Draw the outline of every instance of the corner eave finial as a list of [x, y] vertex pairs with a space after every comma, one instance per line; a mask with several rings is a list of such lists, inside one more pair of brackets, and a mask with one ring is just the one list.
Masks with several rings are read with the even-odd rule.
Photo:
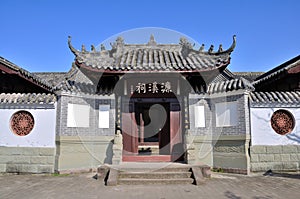
[[227, 50], [223, 51], [223, 48], [220, 44], [219, 50], [214, 54], [222, 54], [226, 53], [230, 54], [235, 49], [236, 45], [236, 35], [233, 35], [233, 40], [232, 44]]
[[233, 42], [229, 49], [227, 51], [231, 52], [235, 49], [236, 45], [236, 35], [233, 35]]
[[73, 47], [71, 43], [72, 37], [70, 36], [68, 36], [68, 45], [71, 51], [76, 55], [77, 55], [78, 51]]

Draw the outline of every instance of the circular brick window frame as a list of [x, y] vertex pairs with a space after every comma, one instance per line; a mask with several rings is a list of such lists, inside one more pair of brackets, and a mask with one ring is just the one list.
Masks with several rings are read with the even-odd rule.
[[276, 133], [280, 135], [284, 135], [288, 134], [292, 132], [295, 126], [295, 119], [292, 113], [288, 111], [283, 109], [279, 109], [272, 114], [271, 121], [271, 125], [273, 129]]
[[35, 124], [33, 115], [30, 112], [23, 110], [16, 112], [11, 116], [10, 122], [10, 126], [11, 130], [15, 135], [20, 136], [25, 136], [29, 134], [31, 134], [30, 133], [34, 127]]

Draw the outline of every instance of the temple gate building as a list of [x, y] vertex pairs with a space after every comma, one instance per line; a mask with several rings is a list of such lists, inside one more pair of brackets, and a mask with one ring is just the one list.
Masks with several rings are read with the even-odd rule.
[[98, 51], [92, 44], [90, 52], [84, 46], [78, 51], [72, 44], [69, 36], [68, 45], [75, 58], [70, 71], [65, 73], [46, 72], [42, 73], [31, 73], [1, 57], [0, 64], [0, 172], [16, 172], [47, 173], [94, 169], [103, 164], [122, 164], [122, 162], [175, 162], [192, 165], [203, 164], [226, 171], [247, 174], [252, 171], [281, 170], [300, 170], [300, 113], [299, 109], [300, 93], [300, 56], [296, 57], [265, 73], [249, 72], [231, 73], [227, 67], [230, 63], [231, 55], [236, 45], [236, 39], [234, 35], [232, 45], [224, 50], [221, 44], [217, 50], [212, 46], [206, 51], [203, 44], [198, 50], [185, 38], [181, 38], [178, 44], [158, 44], [152, 35], [147, 44], [128, 44], [119, 36], [108, 51], [103, 45]]

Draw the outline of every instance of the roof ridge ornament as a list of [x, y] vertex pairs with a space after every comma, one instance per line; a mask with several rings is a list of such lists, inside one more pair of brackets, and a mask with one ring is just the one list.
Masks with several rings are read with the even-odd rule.
[[91, 48], [92, 53], [93, 52], [96, 52], [96, 49], [94, 45], [92, 43]]
[[114, 43], [110, 43], [110, 44], [112, 48], [113, 49], [122, 48], [124, 45], [124, 41], [123, 37], [120, 36], [119, 35]]
[[122, 54], [124, 47], [125, 44], [124, 41], [123, 37], [120, 36], [119, 35], [114, 43], [110, 43], [110, 44], [112, 48], [109, 52], [111, 58], [112, 57], [116, 58], [118, 57]]
[[204, 52], [205, 44], [202, 44], [200, 48], [199, 47], [199, 52]]
[[81, 47], [81, 52], [85, 52], [83, 53], [87, 52], [86, 49], [85, 45], [83, 43]]
[[181, 53], [184, 58], [186, 58], [193, 49], [193, 45], [186, 39], [188, 38], [182, 37], [180, 39], [179, 45], [180, 44], [182, 48], [181, 49]]
[[219, 46], [218, 53], [223, 52], [223, 48], [221, 43]]
[[158, 44], [156, 42], [153, 34], [151, 34], [150, 37], [149, 41], [147, 45], [151, 46], [155, 46]]
[[208, 51], [209, 54], [212, 54], [214, 49], [214, 45], [211, 45]]

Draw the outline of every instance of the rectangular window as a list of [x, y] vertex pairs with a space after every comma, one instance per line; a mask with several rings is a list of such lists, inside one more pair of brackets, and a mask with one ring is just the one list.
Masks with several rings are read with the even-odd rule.
[[109, 128], [109, 115], [110, 105], [99, 105], [99, 128]]
[[89, 120], [90, 106], [88, 105], [72, 104], [68, 104], [67, 121], [67, 127], [89, 127]]
[[197, 128], [201, 127], [205, 127], [205, 111], [204, 106], [195, 106], [195, 127]]
[[216, 109], [216, 127], [235, 126], [238, 124], [238, 113], [237, 102], [225, 102], [223, 103], [218, 103], [215, 105]]

